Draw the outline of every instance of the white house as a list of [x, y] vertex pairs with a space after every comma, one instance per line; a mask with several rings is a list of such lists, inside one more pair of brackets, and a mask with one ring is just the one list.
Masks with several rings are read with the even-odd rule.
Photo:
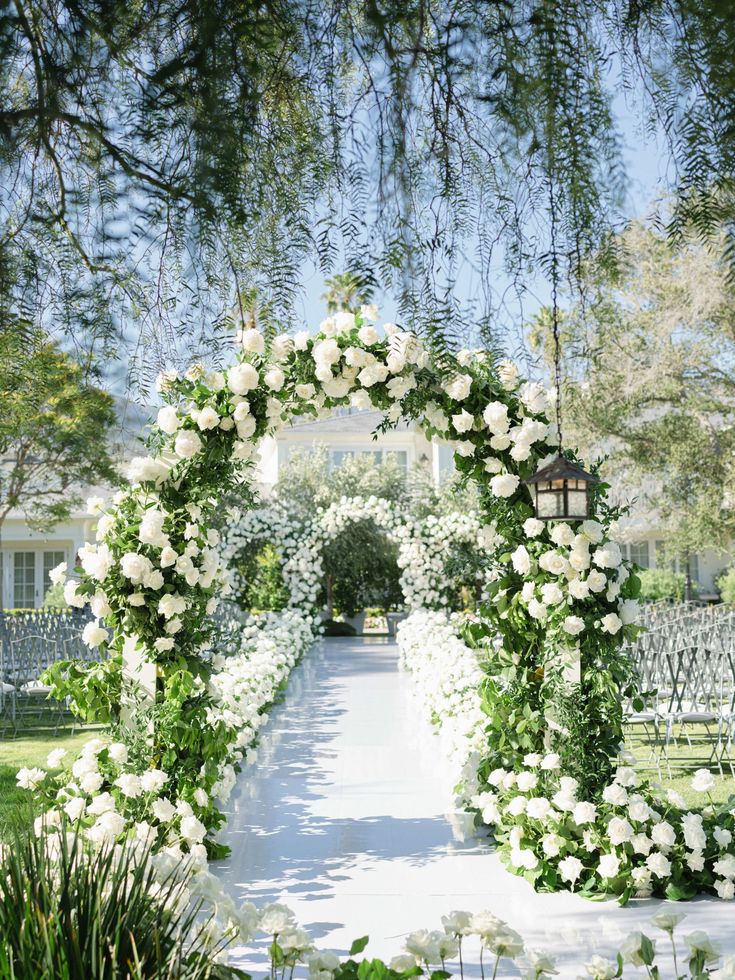
[[336, 410], [329, 418], [297, 422], [265, 440], [261, 446], [256, 471], [261, 492], [267, 496], [269, 491], [278, 481], [280, 470], [286, 464], [293, 453], [308, 451], [321, 447], [325, 449], [332, 467], [339, 467], [346, 457], [369, 455], [378, 463], [390, 457], [407, 473], [416, 465], [429, 466], [436, 481], [453, 468], [451, 447], [430, 442], [413, 422], [400, 422], [395, 428], [376, 435], [375, 431], [383, 419], [383, 413], [378, 410], [360, 410], [345, 408]]

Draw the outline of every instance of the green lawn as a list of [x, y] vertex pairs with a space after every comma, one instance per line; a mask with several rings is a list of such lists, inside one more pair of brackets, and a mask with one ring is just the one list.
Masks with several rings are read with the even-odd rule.
[[[675, 743], [670, 744], [666, 751], [671, 768], [670, 775], [663, 755], [660, 759], [661, 779], [649, 759], [652, 746], [650, 742], [641, 736], [640, 729], [634, 729], [626, 741], [626, 748], [633, 752], [638, 760], [638, 770], [652, 782], [659, 782], [667, 788], [671, 787], [681, 794], [690, 806], [702, 806], [707, 798], [691, 789], [691, 780], [695, 770], [699, 768], [709, 769], [715, 777], [717, 785], [711, 796], [718, 803], [727, 801], [731, 795], [735, 795], [735, 780], [732, 776], [726, 756], [723, 760], [724, 775], [720, 775], [716, 765], [711, 765], [709, 758], [710, 753], [709, 746], [700, 740], [706, 732], [696, 726], [690, 726], [693, 744], [689, 746], [681, 732], [675, 729]], [[730, 753], [735, 766], [735, 752]]]
[[75, 753], [91, 736], [95, 729], [82, 729], [73, 734], [68, 730], [62, 730], [56, 735], [45, 733], [31, 733], [15, 739], [0, 739], [0, 838], [5, 836], [20, 822], [27, 823], [32, 816], [31, 795], [28, 791], [18, 788], [16, 781], [17, 771], [23, 767], [37, 767], [45, 768], [47, 755], [52, 749], [63, 748]]

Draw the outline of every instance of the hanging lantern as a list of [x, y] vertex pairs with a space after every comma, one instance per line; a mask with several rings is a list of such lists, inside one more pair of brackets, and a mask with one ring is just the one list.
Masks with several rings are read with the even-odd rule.
[[555, 520], [578, 521], [586, 519], [589, 515], [589, 490], [591, 485], [599, 482], [599, 478], [589, 473], [560, 454], [550, 463], [524, 482], [530, 488], [534, 498], [534, 505], [537, 519], [546, 521]]

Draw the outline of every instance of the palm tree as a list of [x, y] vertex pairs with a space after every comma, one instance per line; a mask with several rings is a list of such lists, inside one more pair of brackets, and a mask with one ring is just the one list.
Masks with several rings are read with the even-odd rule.
[[355, 310], [361, 305], [369, 302], [373, 294], [373, 289], [366, 279], [358, 274], [350, 272], [344, 272], [333, 275], [326, 280], [326, 289], [321, 298], [326, 301], [328, 313], [332, 314], [340, 310]]

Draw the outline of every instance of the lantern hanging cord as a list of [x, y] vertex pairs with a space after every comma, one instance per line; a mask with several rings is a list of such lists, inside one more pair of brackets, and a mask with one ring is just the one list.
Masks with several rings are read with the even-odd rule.
[[556, 202], [555, 198], [553, 176], [550, 176], [549, 183], [550, 214], [551, 224], [551, 262], [552, 294], [552, 329], [554, 349], [555, 399], [556, 419], [558, 434], [558, 449], [560, 456], [562, 452], [562, 429], [561, 406], [562, 381], [561, 364], [561, 354], [558, 301], [558, 256], [556, 244]]

